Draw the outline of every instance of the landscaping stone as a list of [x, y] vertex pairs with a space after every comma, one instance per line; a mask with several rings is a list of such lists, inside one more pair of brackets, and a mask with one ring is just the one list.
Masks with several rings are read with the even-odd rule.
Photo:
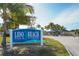
[[18, 54], [21, 55], [27, 55], [29, 53], [29, 49], [27, 48], [24, 48], [20, 49], [20, 50]]

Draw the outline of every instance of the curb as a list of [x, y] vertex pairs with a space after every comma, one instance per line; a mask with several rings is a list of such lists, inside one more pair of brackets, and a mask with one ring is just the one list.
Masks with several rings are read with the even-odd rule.
[[64, 46], [67, 51], [69, 54], [69, 56], [73, 56], [69, 49], [66, 49], [68, 48]]

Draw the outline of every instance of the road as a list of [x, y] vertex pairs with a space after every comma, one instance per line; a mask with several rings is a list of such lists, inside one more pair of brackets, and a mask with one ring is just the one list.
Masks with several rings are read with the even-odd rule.
[[53, 38], [57, 40], [62, 43], [72, 56], [79, 56], [79, 37], [67, 36], [43, 36], [46, 37]]

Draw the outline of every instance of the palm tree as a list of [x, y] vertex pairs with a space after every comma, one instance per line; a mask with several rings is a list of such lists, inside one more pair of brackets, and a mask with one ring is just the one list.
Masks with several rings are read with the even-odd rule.
[[[5, 54], [6, 48], [6, 39], [7, 25], [7, 20], [11, 18], [15, 21], [17, 22], [17, 20], [21, 21], [21, 23], [23, 19], [22, 18], [26, 16], [26, 12], [27, 14], [28, 12], [32, 14], [33, 12], [34, 14], [34, 11], [32, 7], [28, 5], [20, 3], [21, 4], [15, 3], [1, 3], [0, 6], [0, 11], [1, 11], [0, 15], [3, 19], [4, 22], [3, 27], [4, 34], [3, 35], [2, 45], [3, 49], [3, 53]], [[22, 17], [21, 19], [19, 18]]]
[[[13, 20], [12, 23], [10, 21], [11, 25], [13, 23], [14, 26], [15, 24], [15, 28], [19, 27], [19, 24], [26, 25], [30, 25], [31, 23], [31, 19], [34, 19], [35, 21], [35, 17], [33, 16], [24, 15], [24, 14], [28, 13], [33, 14], [34, 12], [34, 10], [32, 6], [28, 5], [25, 5], [24, 3], [24, 7], [23, 12], [20, 13], [24, 13], [23, 15], [21, 14], [21, 16], [18, 12], [18, 15], [15, 13], [14, 12], [9, 15], [13, 16], [9, 19]], [[22, 8], [21, 7], [21, 9], [22, 9]], [[25, 11], [26, 12], [24, 12], [24, 11]], [[23, 20], [23, 21], [22, 22], [22, 20]]]
[[[28, 25], [29, 26], [34, 25], [34, 24], [36, 17], [34, 16], [27, 16], [23, 17], [18, 17], [21, 19], [16, 21], [12, 19], [10, 19], [14, 21], [12, 21], [7, 24], [8, 26], [7, 25], [8, 29], [14, 29], [19, 27], [19, 23], [21, 25]], [[23, 22], [22, 20], [23, 18]], [[31, 21], [32, 21], [32, 22], [31, 23]]]

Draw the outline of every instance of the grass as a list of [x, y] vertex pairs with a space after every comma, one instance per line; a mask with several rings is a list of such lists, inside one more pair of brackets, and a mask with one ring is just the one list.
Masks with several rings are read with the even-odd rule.
[[63, 45], [59, 42], [57, 40], [46, 38], [44, 38], [44, 41], [45, 45], [49, 46], [47, 47], [52, 47], [54, 49], [54, 53], [58, 56], [69, 56], [68, 52], [67, 51]]
[[[44, 42], [45, 46], [49, 47], [47, 48], [52, 48], [54, 50], [50, 52], [56, 53], [54, 54], [57, 56], [69, 56], [68, 52], [67, 51], [63, 45], [59, 42], [56, 40], [48, 38], [44, 38]], [[6, 41], [9, 42], [10, 42], [10, 38], [8, 36]], [[2, 41], [2, 37], [0, 35], [0, 45]]]
[[[7, 44], [8, 43], [10, 42], [10, 38], [8, 37], [6, 37]], [[1, 46], [2, 39], [1, 35], [0, 38], [0, 44]]]

